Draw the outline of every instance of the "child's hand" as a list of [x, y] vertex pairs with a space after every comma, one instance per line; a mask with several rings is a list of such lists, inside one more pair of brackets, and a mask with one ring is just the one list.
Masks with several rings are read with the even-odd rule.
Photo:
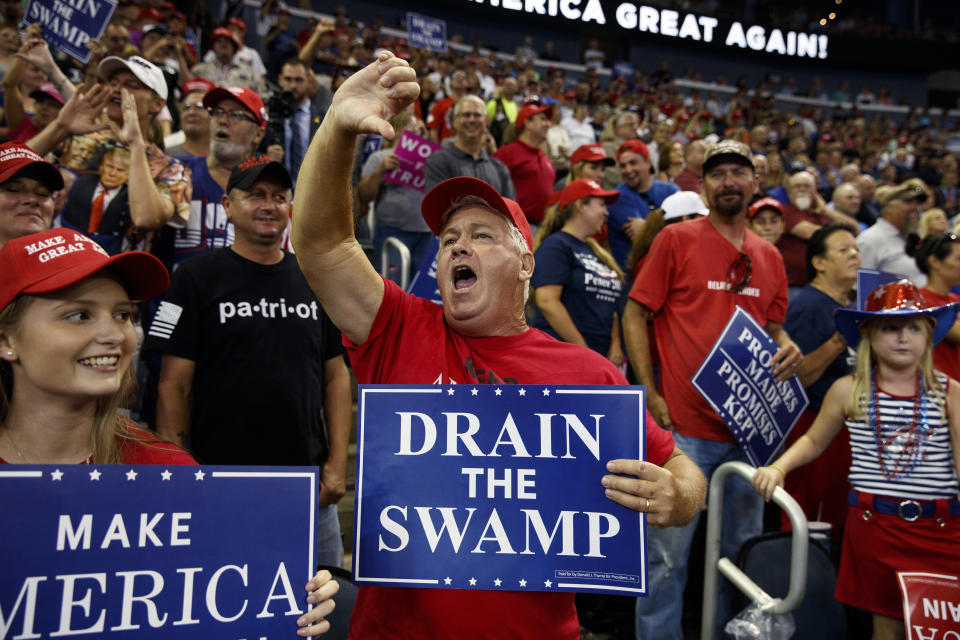
[[771, 466], [757, 468], [752, 480], [752, 487], [763, 497], [765, 501], [769, 502], [776, 487], [783, 486], [785, 478], [782, 472]]

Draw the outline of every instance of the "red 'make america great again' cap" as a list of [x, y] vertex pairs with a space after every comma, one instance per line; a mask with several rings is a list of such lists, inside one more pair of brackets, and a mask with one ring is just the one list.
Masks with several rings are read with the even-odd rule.
[[0, 250], [0, 310], [4, 309], [21, 294], [39, 294], [52, 292], [70, 286], [107, 268], [117, 276], [133, 301], [150, 299], [162, 293], [169, 283], [169, 275], [163, 264], [155, 257], [145, 252], [133, 251], [111, 256], [93, 240], [78, 232], [62, 228], [58, 228], [9, 240]]

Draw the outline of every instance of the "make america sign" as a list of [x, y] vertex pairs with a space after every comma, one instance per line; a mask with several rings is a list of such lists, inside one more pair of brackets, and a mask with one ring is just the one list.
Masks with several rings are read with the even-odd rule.
[[0, 465], [0, 602], [0, 638], [33, 639], [109, 636], [116, 639], [177, 640], [269, 640], [295, 637], [297, 618], [308, 610], [303, 586], [313, 573], [318, 477], [314, 468], [93, 465], [36, 466]]
[[607, 461], [618, 458], [644, 459], [644, 393], [641, 387], [586, 387], [522, 385], [387, 386], [361, 385], [359, 394], [354, 579], [358, 584], [438, 588], [529, 591], [587, 591], [634, 595], [646, 594], [644, 516], [606, 499], [601, 483]]
[[828, 36], [823, 34], [786, 31], [738, 22], [722, 25], [717, 18], [626, 2], [617, 3], [615, 9], [611, 12], [612, 3], [604, 3], [599, 0], [465, 0], [471, 4], [482, 4], [511, 11], [601, 25], [615, 24], [624, 29], [707, 43], [720, 42], [727, 46], [788, 56], [826, 59], [828, 54]]

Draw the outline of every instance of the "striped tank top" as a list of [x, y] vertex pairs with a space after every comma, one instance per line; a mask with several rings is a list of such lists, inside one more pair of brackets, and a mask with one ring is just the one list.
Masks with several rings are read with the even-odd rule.
[[[849, 433], [852, 456], [849, 478], [850, 486], [861, 492], [912, 499], [927, 500], [957, 497], [958, 485], [947, 419], [942, 408], [932, 394], [924, 394], [914, 425], [914, 398], [889, 395], [877, 386], [877, 410], [880, 416], [881, 430], [879, 437], [868, 413], [860, 420], [847, 419], [845, 423]], [[940, 383], [946, 391], [948, 381], [947, 375], [937, 372]], [[880, 463], [879, 452], [883, 457], [883, 468]]]

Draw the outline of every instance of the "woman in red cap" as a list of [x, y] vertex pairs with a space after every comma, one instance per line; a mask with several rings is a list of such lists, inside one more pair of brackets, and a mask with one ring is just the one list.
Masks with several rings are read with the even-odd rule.
[[617, 312], [623, 286], [623, 274], [610, 253], [601, 247], [593, 237], [598, 233], [607, 217], [606, 204], [615, 201], [619, 195], [617, 191], [604, 191], [597, 181], [582, 179], [569, 183], [560, 194], [557, 209], [549, 213], [541, 226], [534, 244], [536, 266], [532, 280], [536, 310], [532, 325], [564, 341], [586, 346], [609, 358], [615, 365], [621, 366], [623, 359]]
[[[147, 252], [129, 252], [110, 257], [106, 251], [83, 234], [65, 229], [55, 229], [11, 239], [0, 250], [0, 368], [0, 463], [35, 464], [196, 464], [192, 457], [173, 444], [159, 440], [120, 414], [119, 409], [130, 396], [134, 381], [131, 363], [138, 343], [132, 322], [135, 301], [160, 296], [170, 280], [162, 263]], [[322, 619], [334, 608], [329, 599], [338, 588], [327, 571], [316, 575], [307, 585], [309, 603], [320, 604], [299, 619], [299, 636], [324, 634], [330, 625]]]
[[957, 303], [926, 308], [918, 289], [906, 279], [880, 286], [868, 296], [864, 310], [840, 308], [834, 312], [838, 330], [850, 346], [858, 345], [855, 374], [838, 379], [826, 394], [819, 415], [808, 431], [771, 465], [757, 469], [752, 482], [757, 491], [769, 500], [775, 488], [783, 485], [786, 474], [817, 457], [845, 425], [849, 433], [852, 455], [849, 477], [851, 488], [836, 594], [837, 601], [874, 613], [874, 640], [905, 637], [897, 571], [930, 571], [960, 576], [960, 503], [957, 499], [960, 437], [960, 412], [951, 409], [960, 406], [959, 383], [933, 368], [932, 347], [948, 333], [956, 319]]

